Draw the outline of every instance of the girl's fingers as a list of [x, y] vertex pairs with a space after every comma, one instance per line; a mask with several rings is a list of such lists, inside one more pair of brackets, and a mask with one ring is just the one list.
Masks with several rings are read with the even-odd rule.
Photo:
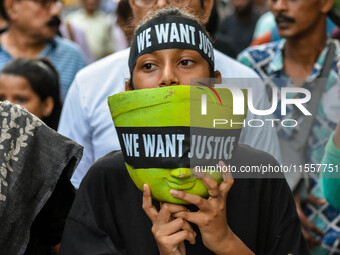
[[144, 184], [143, 199], [143, 203], [142, 207], [145, 212], [150, 219], [153, 223], [157, 220], [158, 213], [157, 209], [153, 206], [152, 202], [151, 191], [148, 185], [146, 184]]
[[195, 195], [185, 192], [177, 190], [172, 189], [171, 188], [170, 193], [172, 196], [188, 202], [195, 205], [199, 208], [203, 210], [209, 207], [209, 204], [207, 200], [197, 195]]
[[177, 218], [165, 224], [163, 224], [157, 228], [154, 229], [155, 235], [160, 236], [169, 236], [173, 234], [182, 230], [185, 230], [192, 233], [195, 237], [196, 235], [196, 234], [192, 227], [191, 227], [189, 223], [182, 218]]
[[[220, 184], [219, 188], [221, 195], [224, 200], [226, 199], [227, 195], [234, 183], [234, 179], [228, 167], [228, 171], [222, 173], [223, 178], [223, 182]], [[221, 167], [221, 168], [225, 169], [226, 167], [226, 166], [224, 162], [220, 161], [219, 164]]]

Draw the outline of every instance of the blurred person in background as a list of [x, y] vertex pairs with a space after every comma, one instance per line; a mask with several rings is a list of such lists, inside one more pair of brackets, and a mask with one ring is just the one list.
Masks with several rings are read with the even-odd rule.
[[[281, 148], [283, 164], [298, 165], [290, 160], [285, 161], [285, 157], [290, 151], [297, 152], [291, 143], [304, 139], [298, 146], [302, 146], [304, 151], [303, 160], [304, 167], [312, 166], [321, 162], [327, 141], [339, 121], [340, 101], [338, 96], [340, 88], [337, 66], [337, 56], [340, 52], [339, 41], [327, 37], [327, 16], [333, 5], [334, 0], [300, 0], [296, 1], [286, 0], [269, 0], [270, 8], [275, 17], [279, 34], [284, 39], [274, 42], [254, 47], [250, 47], [240, 54], [239, 60], [243, 63], [254, 69], [264, 80], [271, 95], [273, 87], [278, 89], [278, 98], [280, 98], [282, 88], [303, 88], [311, 91], [311, 99], [305, 107], [310, 111], [313, 105], [314, 112], [308, 126], [302, 125], [309, 119], [293, 106], [287, 106], [287, 115], [278, 110], [274, 113], [276, 118], [281, 120], [292, 119], [299, 123], [294, 127], [285, 127], [277, 124], [277, 131], [282, 145], [287, 144], [291, 146], [285, 150]], [[340, 211], [330, 206], [323, 198], [319, 183], [319, 176], [308, 169], [304, 172], [307, 176], [295, 175], [289, 182], [295, 197], [296, 205], [303, 227], [304, 236], [313, 250], [311, 254], [340, 254], [339, 242], [340, 238]], [[300, 98], [302, 93], [289, 93], [288, 98]], [[277, 104], [282, 104], [280, 99]], [[309, 103], [313, 100], [314, 104]]]
[[96, 61], [112, 53], [113, 51], [112, 28], [112, 23], [109, 18], [104, 12], [100, 10], [100, 0], [81, 0], [81, 8], [69, 14], [65, 17], [65, 20], [79, 27], [84, 31], [86, 38], [90, 51]]
[[214, 0], [210, 16], [208, 21], [206, 25], [206, 28], [208, 32], [212, 37], [214, 39], [215, 34], [217, 30], [218, 26], [219, 18], [220, 20], [218, 9], [218, 5], [217, 0]]
[[1, 12], [0, 14], [0, 33], [4, 31], [7, 26], [7, 22], [6, 21], [1, 15]]
[[[340, 120], [337, 126], [335, 132], [333, 132], [329, 139], [325, 149], [325, 153], [322, 162], [323, 166], [323, 170], [320, 174], [320, 183], [321, 189], [325, 198], [329, 203], [331, 205], [336, 208], [340, 210], [340, 149]], [[338, 55], [338, 62], [337, 66], [338, 70], [338, 73], [340, 73], [340, 55]], [[338, 100], [340, 100], [340, 88], [338, 91]], [[340, 111], [338, 113], [340, 116]]]
[[118, 4], [117, 8], [115, 12], [116, 18], [116, 22], [114, 23], [113, 30], [113, 36], [115, 39], [115, 50], [118, 51], [128, 48], [133, 34], [132, 35], [133, 28], [131, 28], [132, 18], [133, 20], [132, 11], [129, 2], [129, 0], [120, 0]]
[[[276, 26], [275, 19], [275, 17], [272, 12], [268, 11], [260, 17], [256, 24], [255, 30], [253, 35], [253, 39], [251, 45], [252, 46], [260, 45], [274, 41], [277, 41], [281, 39], [279, 32]], [[336, 36], [333, 36], [333, 32], [334, 33], [338, 30], [336, 24], [329, 18], [327, 18], [327, 33], [328, 35], [332, 35], [332, 38], [336, 38]]]
[[4, 101], [7, 100], [15, 104], [18, 104], [24, 107], [30, 112], [39, 118], [44, 121], [44, 123], [55, 130], [57, 130], [62, 106], [61, 103], [59, 88], [59, 81], [58, 74], [56, 70], [49, 60], [43, 58], [34, 60], [18, 58], [6, 64], [4, 68], [0, 72], [0, 101]]
[[235, 58], [240, 52], [250, 45], [255, 27], [257, 21], [260, 15], [255, 8], [254, 4], [254, 0], [231, 0], [231, 2], [234, 12], [226, 17], [220, 22], [217, 33], [215, 37], [215, 42], [214, 46], [219, 50], [224, 53], [230, 56]]
[[325, 198], [329, 203], [332, 206], [340, 210], [340, 150], [340, 122], [339, 122], [335, 131], [331, 136], [326, 146], [324, 158], [322, 159], [323, 169], [320, 174], [320, 186]]
[[28, 58], [32, 59], [44, 56], [50, 60], [56, 68], [59, 74], [61, 94], [62, 99], [64, 99], [76, 73], [87, 64], [79, 47], [73, 43], [56, 35], [60, 24], [61, 2], [54, 0], [43, 0], [39, 1], [29, 0], [25, 1], [11, 0], [0, 0], [0, 13], [7, 21], [9, 25], [8, 29], [0, 35], [0, 70], [8, 62], [16, 58]]
[[91, 64], [94, 60], [94, 56], [93, 58], [92, 54], [89, 49], [85, 34], [81, 28], [67, 21], [66, 22], [62, 22], [60, 26], [59, 27], [59, 31], [62, 37], [66, 38], [79, 45], [86, 59], [87, 64]]

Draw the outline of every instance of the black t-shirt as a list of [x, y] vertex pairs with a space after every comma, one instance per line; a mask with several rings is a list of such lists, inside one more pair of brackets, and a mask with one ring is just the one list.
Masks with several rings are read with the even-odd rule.
[[[24, 255], [48, 255], [55, 254], [53, 247], [61, 242], [62, 235], [66, 219], [73, 202], [75, 195], [75, 190], [70, 181], [70, 177], [69, 168], [66, 168], [62, 173], [50, 197], [33, 222], [30, 231], [30, 238], [26, 249]], [[74, 158], [69, 165], [74, 164]]]
[[[142, 208], [142, 192], [138, 190], [130, 178], [125, 166], [123, 157], [121, 152], [111, 152], [96, 162], [91, 168], [81, 184], [66, 224], [61, 247], [61, 254], [79, 254], [83, 255], [110, 254], [125, 254], [146, 255], [159, 254], [156, 242], [151, 231], [152, 224]], [[228, 195], [227, 202], [227, 217], [228, 223], [233, 232], [256, 254], [268, 254], [279, 255], [296, 254], [301, 255], [310, 254], [301, 232], [301, 227], [291, 192], [284, 178], [266, 179], [253, 178], [249, 179], [236, 179]], [[277, 165], [275, 159], [270, 155], [246, 146], [240, 145], [233, 159], [233, 164], [238, 166], [251, 166], [265, 164]], [[187, 254], [214, 254], [204, 246], [198, 229], [194, 226], [197, 236], [195, 245], [186, 243]], [[158, 202], [154, 201], [154, 205], [159, 208]]]

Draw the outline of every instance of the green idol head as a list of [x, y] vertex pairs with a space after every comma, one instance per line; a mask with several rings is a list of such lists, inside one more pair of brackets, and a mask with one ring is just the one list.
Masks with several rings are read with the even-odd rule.
[[[204, 183], [193, 173], [197, 171], [207, 172], [220, 183], [222, 179], [222, 174], [217, 164], [221, 160], [226, 163], [232, 158], [241, 130], [242, 124], [232, 126], [225, 124], [214, 125], [214, 120], [233, 119], [233, 123], [242, 123], [245, 117], [244, 115], [232, 115], [232, 95], [228, 89], [214, 89], [208, 86], [184, 86], [180, 85], [158, 88], [146, 89], [129, 91], [114, 95], [109, 98], [109, 104], [112, 116], [118, 135], [128, 171], [132, 179], [138, 188], [142, 191], [144, 183], [149, 185], [153, 198], [159, 201], [181, 204], [187, 203], [171, 196], [170, 189], [180, 190], [204, 197], [209, 195]], [[202, 114], [202, 104], [206, 106], [207, 114]]]

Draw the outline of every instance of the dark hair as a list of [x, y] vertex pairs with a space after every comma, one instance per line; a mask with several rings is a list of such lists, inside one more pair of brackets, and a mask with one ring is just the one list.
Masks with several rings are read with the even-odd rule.
[[4, 0], [0, 0], [0, 16], [6, 20], [7, 21], [9, 21], [9, 18], [5, 9], [4, 4]]
[[217, 30], [219, 20], [219, 16], [217, 4], [216, 0], [214, 0], [213, 9], [212, 7], [211, 14], [208, 21], [206, 25], [206, 29], [213, 38]]
[[0, 71], [0, 75], [2, 74], [6, 74], [18, 76], [25, 78], [29, 82], [31, 86], [33, 91], [37, 94], [42, 101], [45, 101], [48, 97], [52, 97], [54, 101], [54, 107], [50, 115], [42, 119], [48, 126], [56, 130], [58, 126], [62, 106], [61, 104], [59, 82], [59, 77], [57, 72], [54, 66], [48, 59], [44, 58], [35, 59], [35, 60], [20, 58], [18, 58], [6, 64], [4, 68]]
[[118, 25], [119, 25], [124, 33], [129, 44], [131, 43], [131, 40], [133, 36], [134, 28], [134, 21], [131, 6], [130, 8], [129, 0], [120, 0], [117, 6], [116, 12]]

